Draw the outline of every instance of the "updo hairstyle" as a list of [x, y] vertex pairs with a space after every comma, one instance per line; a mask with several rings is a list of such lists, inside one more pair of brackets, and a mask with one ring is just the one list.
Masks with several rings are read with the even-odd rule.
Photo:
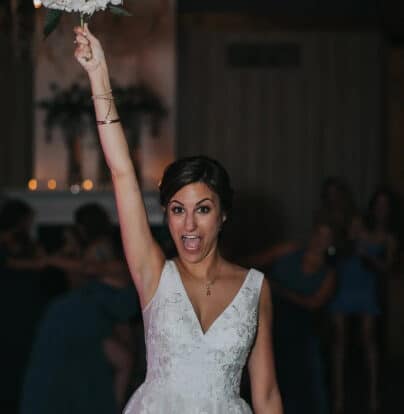
[[160, 191], [160, 203], [165, 209], [171, 198], [183, 187], [189, 184], [201, 182], [207, 185], [218, 196], [222, 213], [228, 215], [231, 211], [233, 199], [233, 190], [231, 186], [229, 175], [223, 166], [217, 161], [206, 156], [193, 156], [179, 159], [167, 166], [165, 170], [159, 187]]

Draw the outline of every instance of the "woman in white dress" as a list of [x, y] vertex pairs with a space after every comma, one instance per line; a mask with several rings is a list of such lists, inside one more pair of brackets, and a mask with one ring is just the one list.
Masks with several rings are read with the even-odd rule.
[[231, 206], [232, 192], [227, 173], [219, 163], [206, 157], [193, 157], [177, 161], [167, 168], [160, 185], [161, 202], [165, 212], [169, 229], [179, 255], [173, 260], [167, 260], [151, 233], [142, 197], [121, 124], [114, 104], [106, 62], [99, 42], [86, 27], [75, 29], [77, 46], [74, 56], [88, 73], [91, 84], [100, 140], [112, 177], [125, 253], [131, 274], [139, 294], [143, 312], [147, 353], [147, 373], [145, 381], [132, 397], [125, 408], [124, 414], [203, 414], [251, 414], [251, 408], [239, 395], [242, 369], [248, 362], [253, 408], [256, 414], [282, 414], [282, 406], [276, 379], [272, 352], [271, 329], [271, 304], [269, 283], [254, 269], [247, 270], [225, 260], [218, 250], [218, 236]]

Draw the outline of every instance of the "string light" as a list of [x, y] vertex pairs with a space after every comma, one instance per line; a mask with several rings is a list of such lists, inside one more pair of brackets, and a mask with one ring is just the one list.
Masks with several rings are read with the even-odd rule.
[[48, 179], [47, 185], [49, 190], [55, 190], [57, 186], [57, 183], [55, 179], [50, 179], [49, 181]]
[[91, 191], [94, 187], [94, 185], [92, 181], [93, 180], [87, 179], [85, 180], [84, 180], [82, 184], [82, 188], [86, 191]]
[[33, 0], [33, 4], [36, 9], [39, 9], [42, 5], [42, 1], [40, 0]]
[[36, 191], [38, 188], [38, 181], [35, 179], [30, 179], [28, 182], [28, 189], [31, 191]]

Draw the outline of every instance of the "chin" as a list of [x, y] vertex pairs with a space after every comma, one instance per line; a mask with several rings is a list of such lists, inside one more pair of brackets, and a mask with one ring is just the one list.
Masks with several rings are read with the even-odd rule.
[[201, 261], [205, 256], [201, 251], [198, 251], [192, 252], [182, 249], [177, 249], [178, 254], [181, 259], [191, 263], [197, 263]]
[[213, 252], [209, 251], [205, 251], [201, 249], [200, 249], [193, 251], [185, 250], [181, 245], [181, 248], [177, 249], [178, 255], [180, 259], [184, 261], [192, 264], [196, 264], [201, 262], [206, 258]]

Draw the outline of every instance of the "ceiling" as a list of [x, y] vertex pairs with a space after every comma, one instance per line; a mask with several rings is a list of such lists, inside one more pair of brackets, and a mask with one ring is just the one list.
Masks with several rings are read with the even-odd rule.
[[196, 13], [226, 13], [251, 14], [270, 19], [277, 22], [307, 27], [319, 26], [323, 27], [339, 27], [344, 28], [348, 26], [357, 29], [366, 28], [370, 26], [380, 29], [391, 42], [404, 45], [404, 0], [398, 0], [277, 0], [177, 0], [179, 14]]

